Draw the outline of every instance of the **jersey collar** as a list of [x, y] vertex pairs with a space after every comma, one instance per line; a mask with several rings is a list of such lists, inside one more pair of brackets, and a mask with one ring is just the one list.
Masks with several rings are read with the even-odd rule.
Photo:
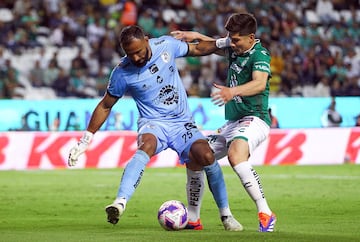
[[240, 56], [248, 56], [250, 52], [254, 47], [257, 43], [260, 43], [260, 39], [255, 39], [255, 40], [252, 46], [247, 50], [243, 52]]

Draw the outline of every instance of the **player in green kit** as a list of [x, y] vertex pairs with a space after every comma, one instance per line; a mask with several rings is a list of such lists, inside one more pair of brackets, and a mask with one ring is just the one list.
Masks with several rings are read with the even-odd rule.
[[230, 16], [226, 23], [225, 28], [228, 32], [227, 38], [213, 39], [197, 32], [181, 31], [175, 31], [171, 34], [177, 38], [188, 42], [199, 41], [208, 41], [208, 48], [212, 48], [213, 52], [227, 57], [229, 63], [226, 86], [214, 84], [217, 90], [211, 94], [214, 103], [220, 106], [225, 105], [225, 117], [227, 121], [218, 131], [216, 135], [209, 136], [209, 143], [215, 154], [218, 159], [228, 155], [228, 159], [234, 171], [239, 177], [242, 184], [249, 195], [255, 203], [258, 211], [259, 227], [260, 232], [273, 232], [277, 218], [270, 208], [266, 200], [262, 187], [259, 176], [249, 161], [250, 156], [259, 145], [268, 138], [270, 130], [271, 123], [268, 111], [269, 87], [269, 79], [271, 78], [270, 65], [271, 58], [268, 50], [262, 46], [260, 40], [255, 38], [255, 34], [257, 29], [257, 22], [254, 16], [248, 13], [237, 13]]

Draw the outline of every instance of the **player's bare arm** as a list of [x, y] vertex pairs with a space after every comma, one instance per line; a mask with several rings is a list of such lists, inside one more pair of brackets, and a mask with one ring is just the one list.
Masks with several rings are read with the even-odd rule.
[[109, 115], [112, 108], [119, 98], [111, 96], [110, 94], [106, 93], [102, 99], [98, 104], [95, 109], [89, 123], [87, 130], [90, 132], [94, 133], [98, 130], [99, 130], [101, 126], [105, 121]]
[[119, 98], [114, 97], [107, 93], [106, 93], [102, 99], [98, 104], [95, 109], [92, 115], [88, 126], [82, 137], [76, 145], [70, 150], [68, 160], [68, 166], [75, 166], [78, 160], [79, 156], [85, 152], [91, 141], [93, 137], [94, 133], [98, 131], [109, 115], [112, 107], [116, 103]]
[[268, 77], [268, 73], [260, 71], [254, 71], [252, 75], [252, 80], [242, 85], [237, 86], [233, 87], [228, 87], [214, 83], [213, 85], [219, 90], [217, 91], [216, 91], [211, 94], [212, 100], [215, 105], [221, 106], [225, 104], [229, 101], [235, 96], [252, 96], [257, 94], [265, 90], [267, 82]]
[[171, 34], [174, 38], [187, 42], [200, 41], [215, 41], [215, 39], [195, 31], [183, 31], [175, 30], [177, 31], [172, 31]]
[[218, 49], [215, 44], [215, 41], [201, 41], [197, 43], [190, 43], [188, 44], [189, 46], [188, 56], [202, 56], [211, 54], [216, 52]]
[[225, 53], [216, 43], [217, 40], [213, 38], [194, 31], [174, 31], [170, 34], [175, 38], [189, 43], [189, 51], [188, 55], [191, 56], [199, 56], [208, 55], [214, 53], [220, 55], [224, 55]]

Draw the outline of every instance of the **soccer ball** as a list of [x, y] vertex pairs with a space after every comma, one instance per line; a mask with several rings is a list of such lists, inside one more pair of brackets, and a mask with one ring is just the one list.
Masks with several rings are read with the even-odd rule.
[[171, 200], [164, 202], [160, 207], [158, 211], [158, 220], [161, 226], [166, 230], [179, 230], [184, 229], [188, 222], [188, 212], [186, 207], [182, 202], [175, 200]]

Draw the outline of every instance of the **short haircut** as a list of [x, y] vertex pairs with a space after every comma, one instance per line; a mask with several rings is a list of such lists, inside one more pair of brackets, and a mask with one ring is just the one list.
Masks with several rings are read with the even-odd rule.
[[249, 13], [244, 12], [242, 13], [236, 13], [231, 15], [228, 19], [225, 25], [225, 29], [230, 32], [233, 33], [238, 33], [242, 36], [251, 34], [255, 34], [257, 30], [257, 23], [256, 19], [253, 15]]
[[145, 38], [145, 35], [143, 31], [139, 26], [135, 25], [130, 25], [132, 26], [127, 26], [124, 28], [122, 30], [119, 36], [119, 41], [122, 46], [127, 45], [131, 43], [133, 39], [141, 39], [141, 40]]

